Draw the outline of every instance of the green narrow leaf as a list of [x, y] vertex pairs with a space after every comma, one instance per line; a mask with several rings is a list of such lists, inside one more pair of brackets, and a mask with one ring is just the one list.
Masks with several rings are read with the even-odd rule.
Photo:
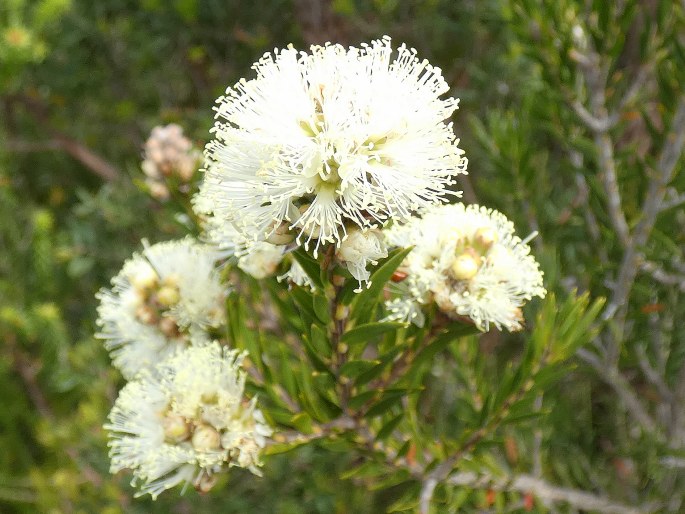
[[351, 398], [348, 403], [349, 408], [353, 410], [357, 410], [365, 404], [376, 396], [380, 396], [381, 392], [378, 390], [368, 390], [370, 391], [365, 391]]
[[376, 360], [355, 360], [344, 363], [340, 370], [340, 374], [349, 378], [354, 379], [363, 373], [368, 371], [378, 365], [380, 361]]
[[304, 248], [301, 247], [291, 253], [294, 258], [302, 268], [317, 289], [323, 289], [323, 283], [321, 280], [321, 264], [305, 252]]
[[387, 412], [395, 406], [400, 402], [403, 396], [402, 392], [396, 392], [396, 391], [391, 394], [387, 394], [387, 392], [384, 394], [382, 399], [369, 408], [367, 412], [364, 415], [364, 417], [371, 418], [382, 415]]
[[306, 444], [307, 444], [307, 441], [301, 440], [295, 440], [295, 441], [284, 443], [273, 443], [269, 445], [263, 450], [263, 454], [267, 456], [276, 455], [286, 453]]
[[330, 372], [329, 368], [320, 355], [317, 350], [314, 346], [308, 334], [302, 334], [302, 341], [304, 345], [305, 351], [311, 363], [316, 371], [325, 372]]
[[424, 348], [414, 359], [411, 368], [412, 372], [426, 362], [431, 360], [441, 351], [446, 348], [449, 344], [462, 337], [480, 334], [478, 328], [473, 325], [457, 324], [453, 324], [444, 332], [436, 337], [434, 341]]
[[416, 511], [419, 504], [419, 495], [421, 487], [420, 483], [412, 483], [412, 484], [403, 496], [388, 507], [387, 512], [389, 513], [405, 511]]
[[371, 338], [406, 327], [405, 323], [393, 322], [372, 322], [353, 328], [342, 335], [341, 341], [349, 345], [353, 345], [361, 343], [368, 343]]
[[306, 326], [310, 326], [312, 322], [317, 319], [317, 317], [313, 305], [312, 294], [304, 288], [293, 284], [289, 293], [295, 302], [297, 308]]
[[341, 302], [344, 304], [352, 304], [351, 313], [351, 318], [356, 320], [360, 313], [364, 312], [377, 302], [379, 296], [385, 285], [413, 247], [402, 249], [393, 250], [389, 255], [371, 274], [369, 287], [358, 293], [353, 292], [357, 285], [352, 279], [345, 285], [341, 294]]
[[313, 309], [317, 318], [325, 325], [329, 323], [330, 321], [329, 303], [326, 297], [322, 294], [315, 292], [312, 296], [312, 301]]
[[289, 424], [294, 427], [300, 432], [304, 434], [310, 434], [312, 431], [312, 419], [307, 413], [301, 412], [292, 416], [290, 420], [289, 419]]
[[376, 436], [376, 440], [383, 440], [390, 436], [395, 429], [400, 423], [404, 417], [404, 413], [401, 414], [393, 418], [382, 427], [378, 432]]
[[316, 324], [312, 324], [310, 334], [311, 332], [311, 340], [314, 347], [319, 354], [327, 358], [331, 357], [332, 353], [331, 345], [326, 333], [320, 326]]
[[353, 478], [369, 478], [387, 474], [387, 470], [380, 464], [373, 461], [367, 461], [360, 465], [344, 472], [340, 476], [341, 479], [345, 480]]

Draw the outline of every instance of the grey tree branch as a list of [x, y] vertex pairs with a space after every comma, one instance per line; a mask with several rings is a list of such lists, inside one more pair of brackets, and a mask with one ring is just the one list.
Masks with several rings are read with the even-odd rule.
[[607, 514], [641, 514], [654, 511], [656, 506], [652, 505], [640, 507], [633, 507], [614, 502], [608, 498], [575, 489], [561, 487], [550, 484], [539, 478], [525, 474], [506, 477], [497, 477], [487, 474], [478, 474], [471, 472], [463, 472], [452, 475], [447, 481], [450, 485], [483, 489], [490, 489], [498, 491], [512, 491], [525, 494], [529, 493], [541, 500], [556, 503], [564, 503], [576, 509], [587, 511], [595, 511]]
[[[619, 325], [622, 325], [627, 300], [643, 257], [643, 249], [649, 239], [666, 192], [666, 187], [673, 178], [676, 165], [681, 156], [685, 139], [685, 94], [679, 99], [677, 108], [673, 117], [670, 130], [658, 161], [657, 169], [652, 174], [642, 208], [642, 217], [632, 233], [619, 269], [618, 276], [611, 299], [605, 310], [604, 319], [612, 318], [620, 309]], [[610, 357], [616, 360], [620, 349], [621, 342], [620, 337], [615, 337]]]
[[49, 121], [45, 106], [42, 105], [33, 99], [22, 96], [6, 98], [11, 104], [15, 102], [19, 103], [25, 107], [27, 112], [34, 120], [42, 125], [52, 138], [49, 142], [53, 149], [59, 149], [64, 151], [83, 164], [86, 168], [106, 181], [113, 181], [117, 179], [121, 176], [121, 172], [115, 166], [80, 142], [54, 128]]
[[677, 286], [681, 291], [685, 291], [685, 275], [672, 273], [666, 271], [656, 263], [650, 261], [646, 261], [640, 264], [640, 270], [648, 274], [657, 281], [662, 284], [672, 286]]
[[598, 377], [611, 386], [622, 401], [634, 419], [646, 430], [651, 433], [658, 433], [657, 425], [640, 401], [627, 380], [623, 376], [615, 366], [608, 367], [607, 363], [602, 360], [595, 354], [582, 348], [577, 351], [577, 355], [597, 372]]
[[669, 403], [673, 401], [673, 394], [672, 392], [664, 381], [662, 376], [651, 364], [643, 346], [638, 345], [636, 348], [636, 353], [638, 358], [638, 362], [645, 376], [656, 389], [664, 402]]

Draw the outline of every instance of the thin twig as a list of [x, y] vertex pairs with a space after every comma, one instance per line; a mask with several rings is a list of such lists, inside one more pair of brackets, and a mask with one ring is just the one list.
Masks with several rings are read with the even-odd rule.
[[86, 146], [80, 142], [56, 129], [50, 122], [46, 107], [34, 99], [23, 96], [13, 96], [7, 98], [9, 106], [15, 102], [21, 104], [26, 108], [26, 112], [48, 132], [52, 139], [50, 143], [58, 148], [63, 150], [74, 158], [83, 164], [86, 168], [106, 181], [116, 181], [122, 174], [115, 166]]
[[641, 345], [637, 345], [635, 350], [638, 358], [638, 362], [645, 376], [648, 380], [656, 389], [664, 402], [671, 403], [673, 400], [673, 394], [672, 392], [664, 381], [662, 376], [651, 364], [645, 350]]
[[[57, 419], [37, 379], [37, 368], [30, 360], [28, 356], [21, 350], [16, 342], [12, 337], [7, 337], [6, 342], [8, 348], [12, 355], [14, 363], [14, 368], [21, 378], [30, 399], [39, 414], [48, 420], [53, 426], [58, 423]], [[78, 451], [75, 447], [70, 446], [63, 449], [63, 450], [79, 469], [84, 477], [92, 484], [99, 488], [102, 484], [102, 478], [98, 472], [88, 464], [82, 461]]]
[[646, 430], [651, 433], [658, 433], [657, 425], [640, 401], [627, 380], [623, 376], [615, 366], [609, 366], [595, 354], [582, 348], [577, 351], [577, 355], [597, 372], [597, 376], [612, 387], [624, 404], [628, 411], [637, 422]]
[[[420, 514], [429, 514], [430, 504], [434, 491], [438, 484], [446, 479], [452, 472], [456, 464], [466, 455], [484, 438], [492, 431], [496, 429], [513, 404], [519, 400], [533, 386], [533, 380], [531, 377], [521, 385], [517, 391], [509, 396], [501, 405], [489, 421], [483, 426], [471, 434], [471, 435], [459, 448], [455, 453], [446, 459], [437, 466], [423, 478], [419, 501], [419, 510]], [[533, 377], [546, 358], [546, 354], [537, 365], [532, 374]]]
[[450, 485], [500, 491], [514, 491], [524, 494], [529, 493], [543, 501], [567, 504], [575, 509], [586, 511], [595, 511], [607, 514], [642, 514], [655, 511], [656, 506], [652, 505], [640, 507], [629, 506], [617, 503], [605, 497], [574, 489], [552, 485], [539, 478], [525, 474], [507, 477], [497, 477], [487, 474], [478, 474], [471, 472], [461, 472], [451, 476], [447, 481]]
[[[648, 190], [641, 209], [642, 217], [632, 233], [619, 269], [618, 276], [611, 299], [605, 310], [604, 319], [609, 319], [619, 312], [618, 321], [621, 330], [625, 314], [625, 307], [643, 256], [644, 247], [649, 239], [662, 203], [668, 183], [672, 180], [676, 165], [681, 156], [685, 142], [685, 94], [679, 99], [677, 108], [673, 117], [670, 131], [667, 137], [659, 159], [657, 167], [649, 182]], [[622, 343], [620, 330], [618, 336], [613, 339], [614, 343], [610, 349], [610, 357], [615, 361], [618, 357]]]
[[354, 430], [358, 424], [356, 420], [348, 416], [344, 416], [324, 424], [318, 425], [314, 425], [310, 434], [303, 434], [298, 431], [284, 431], [278, 432], [267, 442], [267, 446], [283, 443], [293, 443], [304, 444], [312, 442], [316, 440], [333, 436], [342, 432]]
[[640, 270], [650, 274], [655, 280], [662, 284], [670, 286], [676, 285], [681, 291], [685, 291], [685, 275], [670, 273], [666, 271], [657, 264], [650, 261], [645, 261], [640, 264]]
[[601, 65], [600, 56], [593, 50], [585, 54], [573, 50], [571, 57], [578, 63], [584, 79], [589, 97], [590, 109], [586, 109], [578, 100], [571, 103], [577, 114], [593, 133], [593, 137], [597, 151], [601, 182], [607, 198], [607, 206], [610, 220], [622, 245], [627, 245], [629, 236], [629, 228], [623, 212], [614, 156], [614, 145], [608, 131], [618, 120], [619, 114], [608, 116], [606, 104], [606, 85], [607, 67]]

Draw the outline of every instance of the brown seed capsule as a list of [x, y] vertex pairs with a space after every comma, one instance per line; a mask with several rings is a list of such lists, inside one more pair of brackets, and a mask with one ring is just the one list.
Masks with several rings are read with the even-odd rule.
[[404, 281], [408, 276], [408, 273], [401, 271], [396, 270], [392, 275], [391, 277], [391, 281], [397, 283]]

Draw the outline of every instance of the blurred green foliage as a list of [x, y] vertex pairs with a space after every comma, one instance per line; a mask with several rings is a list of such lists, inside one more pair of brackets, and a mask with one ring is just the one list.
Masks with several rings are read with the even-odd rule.
[[[208, 137], [214, 99], [243, 75], [263, 52], [292, 43], [299, 47], [333, 38], [351, 44], [388, 34], [440, 67], [462, 104], [453, 122], [470, 161], [466, 198], [504, 211], [522, 233], [540, 231], [532, 247], [545, 268], [547, 289], [558, 294], [559, 304], [536, 305], [550, 317], [574, 308], [568, 292], [576, 288], [595, 298], [610, 296], [624, 249], [614, 231], [601, 182], [602, 171], [595, 141], [570, 104], [589, 97], [572, 51], [579, 46], [577, 29], [607, 62], [607, 108], [622, 115], [612, 134], [623, 203], [629, 226], [640, 223], [643, 194], [664, 145], [685, 77], [682, 6], [669, 0], [611, 2], [570, 0], [339, 0], [327, 1], [151, 0], [4, 0], [0, 5], [0, 399], [0, 512], [254, 512], [275, 513], [382, 512], [401, 499], [400, 487], [368, 492], [364, 480], [338, 478], [358, 464], [353, 454], [333, 448], [306, 447], [270, 458], [262, 480], [236, 471], [210, 495], [168, 493], [155, 502], [133, 498], [127, 475], [110, 477], [103, 423], [122, 381], [94, 337], [95, 292], [109, 281], [144, 236], [157, 242], [190, 232], [181, 204], [153, 202], [141, 189], [141, 146], [153, 125], [177, 121], [199, 145]], [[492, 464], [517, 473], [537, 466], [554, 483], [606, 493], [628, 504], [658, 501], [664, 511], [678, 512], [682, 505], [683, 472], [663, 466], [663, 458], [681, 458], [683, 449], [637, 428], [628, 411], [598, 373], [579, 360], [555, 384], [545, 388], [535, 421], [501, 427]], [[685, 328], [677, 316], [685, 307], [681, 282], [666, 283], [640, 273], [630, 296], [619, 364], [623, 375], [658, 421], [664, 414], [656, 386], [641, 374], [640, 355], [643, 350], [668, 387], [682, 386]], [[553, 337], [541, 330], [568, 330], [562, 322], [535, 322], [527, 337], [489, 334], [477, 346], [453, 347], [431, 372], [439, 377], [419, 398], [436, 432], [454, 431], [470, 423], [462, 394], [466, 383], [491, 390], [487, 377], [504, 384], [510, 361], [525, 362], [525, 340]], [[680, 203], [659, 216], [645, 250], [647, 259], [681, 277], [685, 247], [685, 214]], [[443, 489], [437, 497], [451, 512], [490, 508], [491, 500], [484, 491]], [[620, 104], [639, 68], [650, 63], [656, 77], [634, 103]], [[519, 496], [499, 492], [493, 508], [498, 512], [524, 511]], [[670, 184], [676, 192], [685, 190], [682, 172]], [[446, 362], [462, 364], [460, 377]]]

